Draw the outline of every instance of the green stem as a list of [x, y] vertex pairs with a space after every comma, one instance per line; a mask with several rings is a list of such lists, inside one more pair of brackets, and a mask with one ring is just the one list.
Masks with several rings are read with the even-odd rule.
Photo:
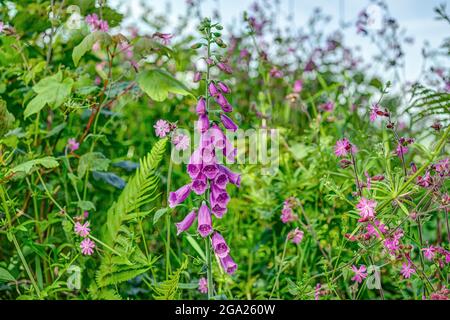
[[[168, 280], [171, 273], [170, 252], [171, 229], [170, 227], [171, 225], [171, 216], [168, 212], [165, 217], [166, 231], [166, 241], [165, 245], [166, 257], [166, 279]], [[173, 168], [172, 156], [173, 156], [174, 149], [172, 149], [169, 161], [169, 164], [167, 180], [167, 196], [168, 198], [171, 186], [171, 179]]]
[[[284, 245], [283, 251], [278, 271], [275, 282], [270, 295], [269, 299], [271, 299], [273, 294], [275, 290], [275, 288], [279, 288], [279, 279], [283, 266], [283, 264], [285, 257], [288, 241], [288, 238], [287, 236]], [[279, 290], [278, 292], [278, 298], [279, 296]]]
[[208, 237], [206, 238], [205, 239], [205, 250], [206, 254], [207, 272], [207, 279], [208, 295], [208, 299], [210, 299], [213, 297], [214, 293], [213, 275], [212, 270], [212, 256], [211, 251], [210, 238]]

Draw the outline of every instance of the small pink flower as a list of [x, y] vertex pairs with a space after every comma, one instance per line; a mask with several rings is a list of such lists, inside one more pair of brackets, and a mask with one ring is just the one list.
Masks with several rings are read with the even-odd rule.
[[356, 274], [350, 279], [353, 281], [360, 283], [367, 277], [366, 269], [365, 265], [361, 265], [358, 269], [354, 264], [352, 267], [352, 271]]
[[374, 200], [369, 200], [363, 197], [362, 197], [359, 202], [356, 206], [357, 211], [358, 210], [361, 217], [360, 222], [366, 221], [375, 217], [375, 209], [378, 203]]
[[93, 250], [96, 246], [94, 242], [89, 238], [85, 238], [80, 244], [81, 251], [83, 255], [91, 255], [93, 254]]
[[165, 120], [159, 119], [154, 126], [155, 130], [157, 136], [161, 138], [165, 137], [170, 131], [170, 127], [169, 123]]
[[288, 239], [292, 241], [291, 242], [295, 244], [299, 244], [302, 240], [304, 235], [304, 232], [300, 230], [298, 229], [300, 228], [295, 228], [294, 230], [290, 231], [288, 235]]
[[412, 274], [416, 272], [411, 266], [411, 264], [409, 261], [408, 263], [404, 263], [403, 262], [402, 267], [400, 272], [404, 277], [405, 278], [409, 279], [410, 278]]
[[396, 149], [396, 153], [398, 157], [401, 157], [409, 151], [409, 150], [407, 146], [404, 146], [400, 144], [398, 144]]
[[70, 138], [68, 141], [67, 146], [70, 150], [72, 152], [77, 150], [78, 148], [79, 150], [79, 144], [74, 138]]
[[314, 293], [315, 300], [319, 300], [321, 293], [321, 284], [319, 283], [317, 283], [315, 289], [315, 295]]
[[270, 76], [273, 78], [279, 78], [283, 77], [283, 72], [279, 70], [275, 67], [273, 67], [270, 71]]
[[382, 115], [385, 113], [380, 109], [378, 104], [374, 104], [372, 108], [370, 110], [370, 121], [373, 122], [377, 119], [377, 117]]
[[333, 111], [335, 106], [333, 102], [331, 101], [327, 101], [329, 102], [324, 103], [319, 106], [319, 110], [320, 109], [326, 112], [330, 112]]
[[288, 207], [284, 207], [281, 212], [282, 212], [281, 217], [282, 222], [285, 223], [292, 222], [298, 219], [298, 216], [294, 214], [292, 209]]
[[436, 252], [436, 248], [432, 245], [428, 247], [422, 249], [424, 256], [427, 260], [432, 261], [434, 259]]
[[337, 141], [334, 148], [334, 152], [337, 157], [342, 157], [347, 156], [347, 154], [351, 151], [353, 152], [352, 144], [350, 142], [347, 138], [343, 138], [343, 139]]
[[190, 143], [190, 141], [188, 136], [183, 134], [173, 135], [172, 142], [174, 143], [176, 151], [177, 150], [185, 150], [189, 147]]
[[101, 42], [97, 41], [92, 45], [92, 51], [96, 52], [100, 50], [100, 43]]
[[303, 86], [303, 82], [301, 80], [297, 80], [294, 82], [293, 91], [293, 92], [298, 93], [300, 93], [302, 90]]
[[81, 222], [76, 222], [74, 226], [74, 232], [78, 235], [82, 237], [86, 237], [88, 236], [90, 232], [90, 227], [89, 229], [90, 224], [89, 222], [85, 222], [84, 224], [79, 223]]
[[204, 277], [203, 277], [199, 279], [198, 288], [198, 289], [201, 293], [206, 294], [208, 291], [207, 283], [207, 279]]

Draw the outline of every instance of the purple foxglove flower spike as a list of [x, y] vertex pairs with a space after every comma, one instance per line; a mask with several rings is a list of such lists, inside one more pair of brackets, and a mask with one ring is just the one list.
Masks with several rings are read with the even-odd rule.
[[196, 218], [196, 211], [194, 210], [192, 210], [183, 220], [175, 224], [177, 229], [177, 235], [181, 234], [180, 233], [185, 231], [189, 229], [195, 220]]
[[214, 185], [218, 186], [220, 188], [225, 189], [227, 184], [229, 180], [227, 175], [223, 172], [219, 172], [214, 180]]
[[213, 230], [212, 225], [212, 221], [210, 212], [208, 207], [204, 201], [203, 201], [201, 206], [198, 212], [198, 231], [199, 233], [203, 238], [207, 236], [212, 233]]
[[198, 130], [201, 134], [202, 133], [206, 132], [209, 128], [209, 119], [207, 115], [205, 114], [201, 114], [199, 118], [197, 124]]
[[172, 208], [181, 203], [188, 197], [191, 191], [191, 184], [186, 184], [174, 192], [171, 192], [169, 196], [169, 207]]
[[225, 128], [231, 131], [235, 132], [238, 128], [238, 127], [229, 117], [224, 114], [221, 114], [220, 116], [222, 124], [223, 124]]
[[207, 180], [205, 175], [201, 173], [193, 180], [192, 185], [192, 189], [197, 195], [201, 195], [205, 193], [207, 186]]
[[204, 97], [201, 97], [198, 101], [196, 108], [196, 114], [200, 116], [205, 114], [206, 112], [206, 101]]
[[233, 260], [230, 255], [228, 255], [224, 258], [221, 258], [220, 261], [223, 268], [227, 273], [231, 275], [232, 274], [236, 271], [237, 267], [237, 265]]
[[224, 258], [229, 254], [230, 250], [225, 240], [221, 234], [217, 232], [214, 232], [211, 238], [212, 244], [214, 251], [219, 258]]
[[221, 91], [226, 94], [230, 93], [231, 91], [228, 86], [224, 83], [219, 81], [217, 84], [218, 87], [220, 91]]
[[214, 97], [219, 94], [219, 92], [214, 83], [212, 81], [209, 85], [208, 90], [209, 88], [209, 93]]
[[237, 173], [235, 173], [226, 167], [222, 165], [217, 165], [219, 166], [219, 170], [224, 173], [228, 176], [229, 181], [238, 187], [240, 187], [241, 176]]

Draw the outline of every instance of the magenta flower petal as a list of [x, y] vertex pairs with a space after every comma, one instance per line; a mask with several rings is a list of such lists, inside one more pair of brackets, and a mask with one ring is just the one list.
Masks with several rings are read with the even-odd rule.
[[195, 220], [196, 218], [196, 212], [197, 211], [193, 210], [180, 222], [176, 223], [177, 233], [178, 236], [180, 233], [185, 231], [189, 229]]
[[212, 225], [212, 221], [210, 211], [208, 207], [205, 202], [203, 202], [198, 212], [198, 230], [199, 234], [203, 237], [205, 237], [212, 233], [213, 230]]

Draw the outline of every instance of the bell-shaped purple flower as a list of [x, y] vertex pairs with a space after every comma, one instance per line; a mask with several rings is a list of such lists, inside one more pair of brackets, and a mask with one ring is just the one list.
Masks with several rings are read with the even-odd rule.
[[232, 274], [237, 270], [237, 265], [233, 260], [230, 255], [228, 255], [225, 257], [220, 259], [221, 264], [224, 271], [231, 275]]
[[194, 210], [192, 210], [183, 220], [175, 224], [177, 229], [177, 235], [181, 234], [180, 233], [185, 231], [189, 229], [195, 220], [196, 218], [196, 211]]
[[189, 163], [187, 166], [187, 171], [191, 179], [195, 179], [200, 174], [202, 167], [202, 165], [200, 164], [194, 164]]
[[231, 131], [235, 132], [238, 128], [238, 127], [229, 117], [224, 114], [221, 114], [220, 116], [222, 124], [223, 124], [225, 128]]
[[193, 180], [191, 189], [198, 195], [201, 195], [205, 193], [207, 186], [207, 180], [205, 175], [201, 173]]
[[226, 142], [225, 147], [226, 148], [222, 149], [223, 156], [224, 155], [229, 163], [234, 163], [237, 156], [237, 150], [227, 139]]
[[220, 106], [224, 112], [231, 112], [233, 109], [231, 105], [225, 97], [220, 93], [219, 93], [215, 96], [215, 100]]
[[213, 230], [212, 225], [212, 221], [210, 211], [208, 207], [204, 201], [203, 201], [201, 206], [198, 212], [198, 230], [199, 234], [203, 237], [205, 237], [212, 233]]
[[208, 87], [210, 95], [214, 97], [218, 95], [219, 93], [219, 92], [214, 83], [212, 82], [211, 82]]
[[225, 240], [221, 234], [217, 232], [214, 232], [211, 238], [212, 244], [213, 249], [216, 255], [220, 258], [224, 258], [229, 254], [230, 250]]
[[191, 184], [186, 184], [174, 192], [170, 192], [169, 197], [169, 207], [172, 208], [181, 203], [188, 197], [191, 191]]
[[218, 68], [222, 71], [228, 74], [231, 74], [233, 72], [231, 66], [224, 62], [219, 62], [217, 65]]
[[218, 89], [224, 93], [227, 94], [231, 92], [231, 91], [228, 86], [224, 83], [220, 81], [217, 84]]
[[240, 187], [241, 175], [232, 171], [226, 167], [222, 165], [219, 164], [219, 170], [227, 175], [229, 181], [238, 187]]
[[213, 203], [215, 204], [211, 204], [211, 210], [214, 215], [218, 218], [221, 219], [227, 211], [227, 209], [226, 207], [222, 207], [219, 203]]
[[203, 165], [202, 172], [208, 179], [214, 179], [219, 171], [217, 165], [213, 163], [209, 164]]
[[225, 189], [227, 184], [229, 181], [227, 174], [223, 173], [225, 172], [219, 172], [216, 176], [214, 180], [214, 185], [215, 185], [222, 189]]
[[226, 137], [218, 125], [214, 123], [208, 132], [210, 134], [212, 143], [213, 143], [216, 148], [221, 149], [225, 148], [226, 144]]
[[202, 133], [206, 132], [209, 128], [209, 119], [207, 115], [205, 114], [201, 114], [203, 115], [200, 115], [197, 123], [197, 127], [199, 132]]
[[198, 82], [202, 79], [202, 73], [200, 72], [196, 72], [194, 73], [193, 82], [197, 83]]
[[207, 165], [208, 164], [214, 164], [217, 162], [215, 156], [215, 151], [213, 145], [211, 145], [208, 147], [203, 149], [202, 152], [202, 160], [203, 166]]
[[201, 97], [198, 101], [196, 107], [196, 114], [200, 116], [205, 114], [206, 112], [206, 101], [204, 97]]
[[219, 204], [221, 207], [225, 208], [230, 200], [230, 197], [225, 189], [220, 188], [214, 184], [211, 184], [211, 188], [210, 199], [211, 205], [215, 204]]

